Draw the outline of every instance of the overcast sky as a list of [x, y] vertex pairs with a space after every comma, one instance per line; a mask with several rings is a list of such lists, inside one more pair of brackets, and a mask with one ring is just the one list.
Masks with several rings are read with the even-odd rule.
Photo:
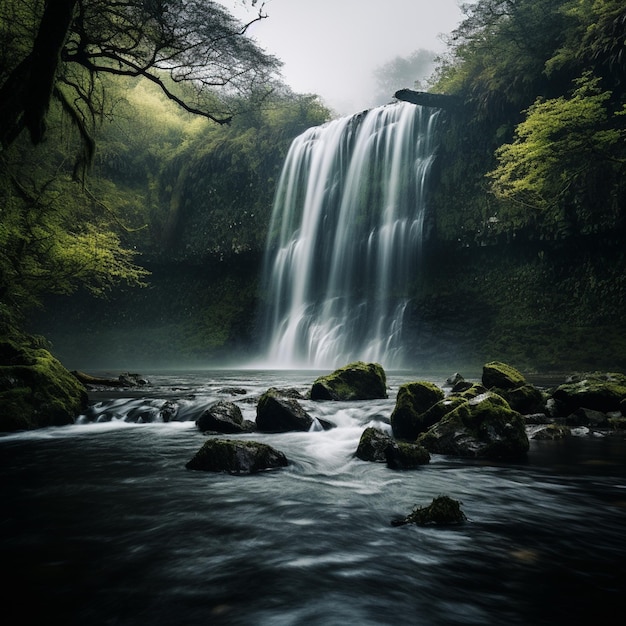
[[[441, 52], [445, 49], [439, 35], [451, 32], [462, 18], [457, 0], [266, 0], [264, 10], [270, 17], [252, 26], [250, 32], [261, 46], [284, 62], [283, 73], [285, 80], [297, 93], [318, 93], [329, 106], [341, 114], [354, 113], [371, 106], [376, 89], [376, 81], [372, 74], [374, 70], [397, 56], [406, 57], [419, 48]], [[258, 9], [248, 8], [247, 12], [241, 10], [242, 0], [221, 0], [239, 19], [252, 18]]]

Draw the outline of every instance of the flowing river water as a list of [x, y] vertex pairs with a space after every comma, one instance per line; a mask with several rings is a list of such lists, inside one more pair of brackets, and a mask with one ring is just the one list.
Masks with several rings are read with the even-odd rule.
[[[290, 467], [246, 477], [185, 470], [185, 465], [206, 440], [193, 422], [206, 406], [219, 398], [237, 401], [247, 419], [255, 420], [255, 398], [270, 386], [309, 389], [316, 372], [206, 372], [150, 376], [151, 386], [140, 391], [92, 394], [91, 420], [74, 425], [0, 437], [2, 604], [3, 623], [9, 625], [46, 623], [128, 625], [297, 625], [622, 624], [626, 578], [626, 446], [623, 437], [584, 435], [557, 442], [532, 441], [527, 461], [520, 464], [475, 463], [433, 454], [431, 464], [403, 473], [353, 457], [361, 434], [368, 424], [387, 429], [399, 383], [424, 378], [407, 372], [389, 374], [389, 400], [343, 403], [302, 401], [309, 413], [336, 423], [333, 430], [302, 433], [238, 435], [273, 445], [291, 459]], [[442, 494], [460, 500], [468, 521], [456, 527], [391, 526], [390, 522]], [[143, 423], [125, 421], [136, 415], [154, 416], [168, 399], [179, 409], [174, 421]]]

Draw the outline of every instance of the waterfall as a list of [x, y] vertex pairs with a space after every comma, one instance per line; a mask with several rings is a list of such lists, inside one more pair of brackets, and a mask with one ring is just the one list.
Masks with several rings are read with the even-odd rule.
[[397, 103], [333, 121], [306, 131], [294, 140], [288, 153], [277, 189], [268, 236], [263, 277], [263, 296], [267, 363], [275, 367], [332, 368], [357, 359], [380, 362], [386, 367], [401, 367], [403, 363], [403, 324], [410, 288], [417, 279], [425, 209], [425, 187], [435, 148], [435, 127], [439, 111], [404, 103]]

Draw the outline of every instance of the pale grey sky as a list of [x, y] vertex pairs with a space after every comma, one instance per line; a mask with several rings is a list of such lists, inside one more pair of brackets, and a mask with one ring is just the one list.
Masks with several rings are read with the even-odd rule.
[[[329, 106], [341, 114], [353, 113], [372, 106], [376, 88], [373, 70], [397, 56], [408, 56], [419, 48], [441, 52], [445, 49], [439, 35], [450, 33], [460, 21], [461, 15], [457, 0], [265, 0], [264, 10], [270, 17], [252, 26], [249, 32], [265, 50], [284, 61], [283, 74], [286, 82], [298, 93], [318, 93]], [[250, 8], [250, 1], [244, 3], [240, 0], [220, 0], [224, 5], [240, 19], [252, 18], [259, 8]], [[246, 3], [249, 9], [241, 9]]]

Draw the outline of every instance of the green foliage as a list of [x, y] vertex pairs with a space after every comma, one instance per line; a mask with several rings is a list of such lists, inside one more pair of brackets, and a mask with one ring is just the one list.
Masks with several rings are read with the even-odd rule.
[[480, 0], [464, 6], [466, 17], [449, 39], [449, 53], [441, 60], [434, 89], [461, 97], [465, 104], [463, 112], [450, 118], [440, 153], [440, 183], [434, 199], [439, 237], [467, 244], [492, 242], [501, 237], [557, 238], [584, 233], [604, 231], [623, 226], [626, 191], [624, 183], [624, 88], [626, 61], [624, 46], [626, 11], [619, 0]]
[[498, 167], [487, 175], [492, 179], [492, 189], [498, 198], [507, 201], [504, 226], [522, 228], [530, 225], [536, 230], [550, 234], [574, 228], [579, 232], [590, 232], [599, 228], [614, 227], [623, 208], [618, 205], [607, 204], [595, 211], [591, 210], [593, 199], [588, 192], [602, 191], [593, 186], [593, 180], [605, 187], [613, 187], [620, 181], [626, 162], [623, 146], [626, 131], [615, 123], [617, 117], [609, 114], [606, 107], [612, 93], [600, 89], [599, 79], [587, 74], [579, 80], [571, 96], [546, 100], [538, 99], [528, 110], [525, 120], [517, 126], [513, 143], [502, 145], [497, 151]]

